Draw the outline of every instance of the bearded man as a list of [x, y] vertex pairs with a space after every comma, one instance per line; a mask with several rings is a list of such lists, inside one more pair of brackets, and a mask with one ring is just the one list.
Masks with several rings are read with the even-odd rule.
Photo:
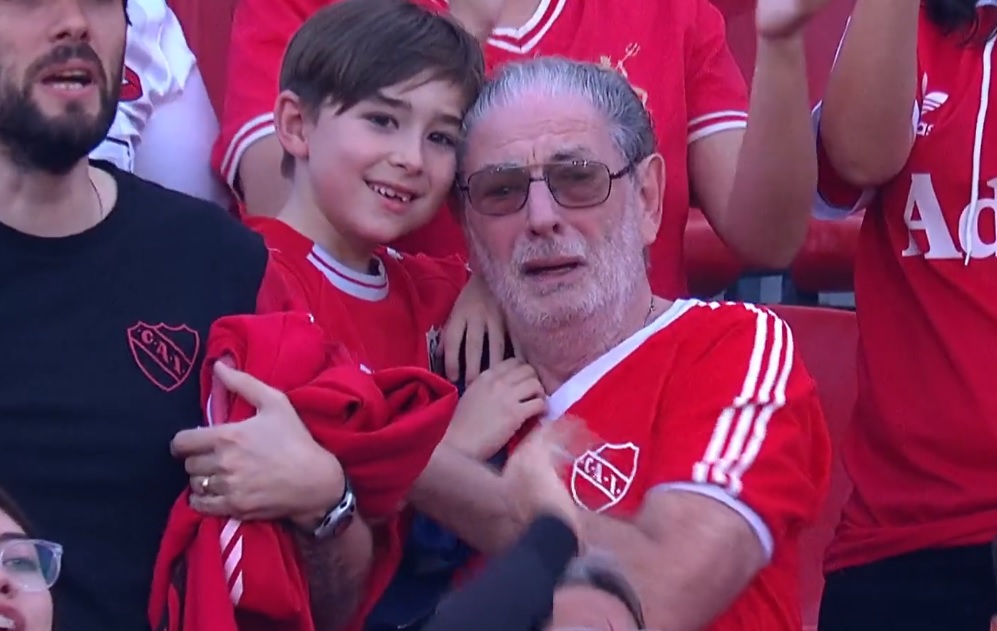
[[[509, 330], [550, 396], [543, 423], [557, 423], [564, 416], [581, 417], [597, 440], [568, 461], [564, 479], [578, 508], [582, 546], [613, 552], [638, 590], [649, 628], [686, 631], [793, 630], [799, 630], [797, 543], [799, 532], [817, 513], [829, 479], [829, 442], [813, 382], [796, 354], [791, 329], [770, 311], [753, 305], [664, 299], [651, 294], [644, 255], [660, 224], [666, 165], [656, 149], [650, 116], [625, 78], [613, 71], [559, 58], [541, 58], [501, 68], [467, 115], [459, 178], [461, 214], [475, 265], [505, 312]], [[474, 455], [490, 455], [531, 428], [511, 426], [481, 434], [482, 444], [461, 452], [445, 441], [414, 490], [412, 503], [483, 552], [491, 553], [511, 543], [523, 526], [515, 506], [531, 490], [508, 484]]]
[[327, 568], [352, 564], [354, 558], [334, 559], [344, 549], [360, 555], [370, 548], [369, 533], [359, 518], [323, 542], [317, 527], [349, 493], [339, 461], [313, 441], [283, 394], [232, 368], [215, 367], [220, 388], [256, 404], [257, 416], [244, 423], [195, 429], [202, 419], [199, 378], [209, 327], [218, 317], [291, 307], [262, 241], [219, 207], [155, 186], [103, 162], [88, 162], [87, 155], [103, 140], [114, 116], [121, 84], [126, 27], [124, 0], [33, 0], [0, 3], [0, 387], [0, 480], [24, 507], [42, 537], [62, 543], [67, 552], [55, 596], [56, 620], [77, 631], [148, 631], [147, 610], [152, 569], [169, 510], [188, 482], [194, 494], [191, 505], [202, 513], [243, 518], [288, 518], [303, 531], [313, 595], [345, 617], [360, 585], [338, 580]]

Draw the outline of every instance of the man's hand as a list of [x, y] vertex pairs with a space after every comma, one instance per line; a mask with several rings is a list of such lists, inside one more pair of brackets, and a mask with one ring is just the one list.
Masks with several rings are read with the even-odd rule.
[[503, 471], [502, 478], [508, 489], [508, 496], [513, 501], [519, 522], [527, 525], [540, 514], [552, 514], [562, 519], [581, 537], [579, 508], [568, 491], [562, 476], [568, 467], [597, 441], [579, 418], [564, 417], [554, 422], [544, 424], [528, 436], [515, 450], [507, 462]]
[[344, 487], [344, 475], [338, 460], [315, 442], [283, 393], [219, 360], [213, 368], [217, 386], [212, 389], [212, 399], [228, 400], [229, 393], [239, 396], [257, 409], [256, 415], [242, 422], [227, 424], [222, 417], [218, 425], [181, 431], [172, 440], [171, 451], [175, 457], [184, 459], [192, 490], [190, 506], [202, 513], [248, 520], [289, 518], [304, 529], [314, 528], [331, 506], [340, 500]]
[[446, 444], [477, 460], [486, 460], [498, 452], [515, 434], [526, 421], [545, 412], [546, 408], [545, 392], [533, 368], [517, 359], [509, 359], [484, 372], [466, 391], [460, 400], [451, 423], [443, 440]]
[[826, 5], [828, 0], [758, 0], [756, 11], [756, 27], [759, 37], [771, 39], [779, 39], [798, 35], [813, 16]]
[[465, 29], [470, 32], [483, 46], [499, 22], [506, 0], [450, 0], [449, 7], [451, 15], [458, 20]]

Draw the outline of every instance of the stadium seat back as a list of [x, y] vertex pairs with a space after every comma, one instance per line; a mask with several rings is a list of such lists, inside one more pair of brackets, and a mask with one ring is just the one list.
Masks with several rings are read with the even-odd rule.
[[816, 384], [827, 422], [833, 449], [832, 473], [830, 491], [816, 523], [801, 536], [801, 605], [805, 631], [815, 631], [823, 582], [822, 564], [824, 552], [833, 535], [842, 506], [850, 491], [851, 486], [840, 458], [840, 448], [844, 433], [850, 421], [856, 398], [856, 372], [857, 330], [854, 312], [816, 307], [782, 306], [776, 305], [771, 308], [790, 325], [800, 354]]

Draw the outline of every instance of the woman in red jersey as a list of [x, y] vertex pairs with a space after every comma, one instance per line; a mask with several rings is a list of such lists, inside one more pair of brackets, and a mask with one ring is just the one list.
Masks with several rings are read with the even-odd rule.
[[855, 289], [860, 336], [857, 407], [843, 450], [845, 465], [855, 485], [826, 558], [827, 582], [821, 608], [820, 631], [917, 630], [969, 631], [986, 628], [997, 603], [989, 545], [997, 531], [997, 390], [990, 353], [997, 345], [997, 79], [994, 75], [997, 0], [858, 0], [821, 106], [816, 113], [821, 150], [819, 217], [832, 218], [867, 204], [856, 260]]

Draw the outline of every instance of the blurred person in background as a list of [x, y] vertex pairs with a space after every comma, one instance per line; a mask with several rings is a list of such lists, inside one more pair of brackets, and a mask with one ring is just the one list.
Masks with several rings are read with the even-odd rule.
[[602, 558], [598, 555], [590, 554], [575, 559], [567, 568], [554, 594], [552, 618], [547, 628], [551, 631], [587, 630], [594, 631], [638, 631], [645, 628], [643, 608], [636, 590], [623, 573], [610, 558]]
[[210, 161], [211, 146], [218, 134], [218, 122], [193, 54], [188, 45], [179, 21], [164, 0], [129, 0], [126, 4], [129, 20], [122, 84], [116, 116], [106, 138], [91, 154], [91, 158], [107, 160], [119, 168], [171, 189], [227, 206], [230, 200], [225, 188], [211, 170]]
[[826, 557], [826, 583], [821, 605], [821, 631], [858, 631], [894, 628], [915, 631], [972, 631], [986, 627], [997, 603], [989, 545], [997, 533], [997, 398], [989, 349], [997, 347], [997, 200], [997, 81], [994, 75], [997, 2], [990, 0], [858, 0], [814, 122], [819, 132], [821, 167], [817, 217], [833, 220], [865, 207], [855, 264], [855, 293], [859, 331], [858, 400], [843, 450], [844, 463], [854, 485]]

